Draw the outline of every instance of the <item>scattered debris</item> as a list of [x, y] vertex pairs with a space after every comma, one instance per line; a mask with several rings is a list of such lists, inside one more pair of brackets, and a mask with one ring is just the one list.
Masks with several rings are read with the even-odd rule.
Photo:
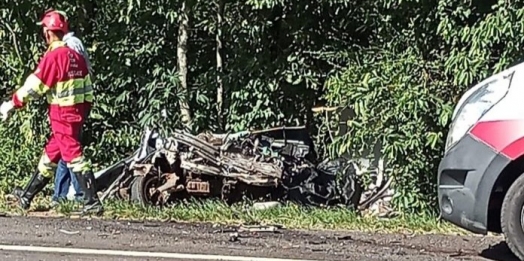
[[218, 229], [213, 231], [212, 233], [216, 234], [219, 233], [228, 233], [237, 232], [238, 229], [234, 228], [221, 228], [223, 229]]
[[62, 233], [69, 235], [73, 235], [78, 234], [81, 232], [79, 231], [70, 231], [62, 229], [58, 230]]
[[349, 240], [353, 240], [353, 237], [348, 235], [346, 236], [338, 236], [334, 238], [337, 240], [342, 241]]
[[276, 225], [271, 226], [267, 226], [253, 225], [249, 226], [245, 225], [247, 226], [241, 226], [238, 230], [238, 232], [263, 232], [280, 233], [279, 229], [283, 228], [281, 227], [283, 226], [274, 226]]
[[252, 208], [255, 210], [264, 210], [269, 209], [276, 208], [281, 206], [281, 203], [276, 201], [270, 201], [268, 202], [258, 202], [253, 204]]
[[239, 241], [239, 234], [235, 232], [236, 233], [231, 233], [229, 236], [229, 242], [235, 242]]
[[296, 245], [291, 244], [287, 245], [282, 246], [283, 249], [296, 249], [300, 248], [300, 245]]

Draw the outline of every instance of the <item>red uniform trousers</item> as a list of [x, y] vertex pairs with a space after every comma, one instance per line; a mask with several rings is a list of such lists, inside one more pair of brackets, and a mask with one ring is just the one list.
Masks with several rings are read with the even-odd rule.
[[42, 175], [50, 177], [54, 175], [58, 163], [61, 159], [66, 162], [69, 168], [76, 172], [83, 172], [91, 170], [91, 163], [83, 157], [83, 152], [80, 140], [80, 134], [82, 130], [85, 117], [90, 108], [90, 104], [82, 104], [72, 107], [63, 107], [50, 109], [50, 115], [51, 135], [44, 149], [45, 152], [39, 164], [39, 169]]

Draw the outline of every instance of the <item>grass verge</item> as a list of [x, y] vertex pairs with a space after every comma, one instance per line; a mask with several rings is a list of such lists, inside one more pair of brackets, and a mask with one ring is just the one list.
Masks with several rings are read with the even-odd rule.
[[[453, 234], [465, 234], [468, 233], [446, 222], [442, 222], [433, 216], [407, 215], [390, 219], [382, 219], [375, 217], [365, 217], [343, 208], [310, 208], [292, 204], [286, 204], [279, 207], [262, 210], [255, 210], [246, 202], [230, 206], [219, 201], [211, 200], [199, 201], [193, 200], [178, 203], [168, 207], [160, 208], [143, 206], [120, 201], [105, 201], [105, 212], [103, 218], [107, 219], [165, 221], [192, 222], [207, 222], [223, 224], [262, 224], [266, 225], [275, 224], [282, 225], [287, 228], [298, 229], [317, 229], [350, 230], [369, 232], [400, 233], [412, 233], [417, 234], [430, 233]], [[55, 215], [60, 214], [68, 217], [79, 205], [72, 202], [65, 202], [56, 209]], [[34, 202], [31, 211], [38, 211], [49, 209], [49, 201], [38, 197]], [[0, 209], [4, 212], [24, 215], [29, 213], [8, 205], [5, 201], [0, 203]]]

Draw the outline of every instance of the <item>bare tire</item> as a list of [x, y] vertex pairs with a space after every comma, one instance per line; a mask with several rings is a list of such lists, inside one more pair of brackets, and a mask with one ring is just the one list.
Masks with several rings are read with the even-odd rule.
[[131, 193], [130, 198], [132, 202], [139, 203], [145, 206], [155, 206], [162, 205], [162, 202], [159, 197], [160, 197], [159, 193], [154, 193], [155, 189], [161, 185], [161, 183], [157, 175], [153, 175], [149, 175], [141, 176], [137, 176], [134, 180], [131, 185]]
[[520, 260], [524, 260], [524, 173], [511, 185], [503, 201], [501, 213], [501, 227], [508, 246], [511, 250]]

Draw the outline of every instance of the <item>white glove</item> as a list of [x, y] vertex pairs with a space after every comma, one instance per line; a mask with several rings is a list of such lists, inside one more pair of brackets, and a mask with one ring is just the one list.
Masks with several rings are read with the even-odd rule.
[[4, 101], [0, 107], [0, 112], [2, 119], [2, 121], [6, 121], [9, 116], [9, 112], [14, 108], [14, 105], [12, 101]]

